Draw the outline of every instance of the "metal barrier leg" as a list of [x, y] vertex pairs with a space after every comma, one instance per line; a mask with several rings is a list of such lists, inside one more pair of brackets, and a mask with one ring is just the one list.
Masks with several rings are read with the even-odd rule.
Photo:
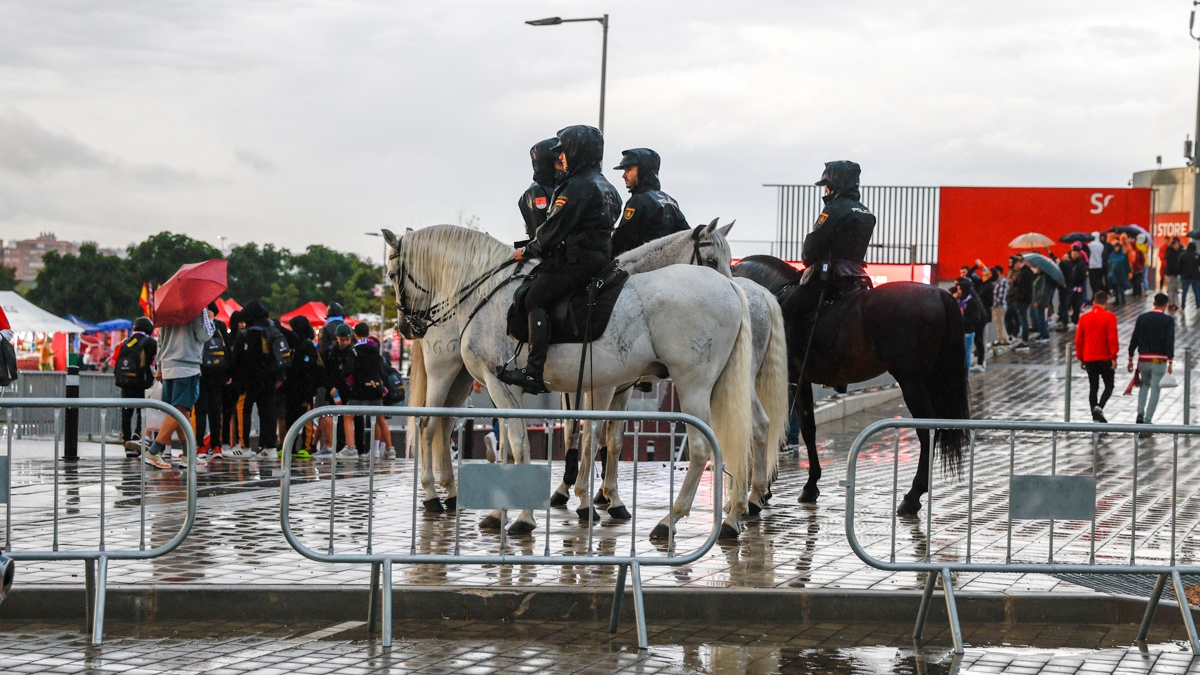
[[914, 628], [913, 637], [914, 641], [919, 641], [922, 636], [924, 626], [926, 622], [937, 577], [937, 573], [929, 572], [918, 611], [916, 623]]
[[1200, 640], [1198, 640], [1196, 627], [1192, 615], [1189, 603], [1187, 599], [1184, 586], [1178, 570], [1172, 570], [1172, 578], [1174, 591], [1181, 610], [1185, 626], [1187, 630], [1190, 645], [1194, 655], [1200, 655]]
[[1136, 639], [1139, 643], [1145, 641], [1158, 605], [1165, 587], [1167, 578], [1167, 574], [1159, 574], [1156, 580], [1154, 588], [1147, 604], [1146, 610]]
[[949, 620], [954, 644], [954, 650], [956, 654], [963, 654], [964, 650], [962, 632], [952, 585], [950, 569], [944, 567], [941, 573], [943, 578], [944, 592]]
[[95, 577], [95, 559], [87, 559], [85, 562], [85, 612], [86, 622], [89, 627], [93, 625], [95, 614], [95, 606], [94, 606], [96, 582]]
[[648, 650], [648, 636], [647, 623], [639, 563], [636, 560], [631, 563], [633, 579], [634, 591], [635, 612], [638, 632], [638, 640], [639, 650], [643, 651]]
[[380, 579], [381, 563], [373, 562], [371, 567], [369, 597], [368, 620], [368, 632], [373, 633], [378, 630], [379, 616], [380, 588]]
[[92, 637], [91, 641], [94, 646], [102, 644], [106, 593], [107, 570], [108, 558], [102, 554], [98, 559], [95, 600], [94, 601], [94, 619], [92, 627]]
[[389, 649], [392, 645], [392, 635], [393, 631], [392, 618], [392, 561], [390, 559], [383, 561], [382, 608], [382, 614], [384, 634], [383, 639], [383, 646]]
[[615, 592], [611, 611], [609, 633], [615, 633], [618, 628], [624, 589], [628, 570], [628, 565], [619, 565]]

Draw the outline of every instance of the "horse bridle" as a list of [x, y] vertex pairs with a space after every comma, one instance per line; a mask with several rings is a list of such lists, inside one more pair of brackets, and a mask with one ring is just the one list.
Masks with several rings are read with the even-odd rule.
[[708, 226], [700, 225], [693, 229], [691, 236], [693, 244], [693, 252], [690, 264], [701, 266], [705, 266], [716, 269], [717, 265], [716, 261], [705, 261], [700, 250], [703, 248], [716, 246], [714, 241], [703, 241], [701, 236], [703, 230]]

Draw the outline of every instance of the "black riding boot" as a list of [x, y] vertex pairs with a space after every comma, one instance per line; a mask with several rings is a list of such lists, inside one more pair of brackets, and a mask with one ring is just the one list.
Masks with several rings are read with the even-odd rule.
[[541, 309], [533, 309], [528, 316], [529, 350], [527, 364], [524, 369], [498, 370], [498, 379], [506, 383], [522, 387], [526, 393], [535, 394], [548, 393], [543, 380], [543, 371], [550, 340], [550, 327], [545, 311]]

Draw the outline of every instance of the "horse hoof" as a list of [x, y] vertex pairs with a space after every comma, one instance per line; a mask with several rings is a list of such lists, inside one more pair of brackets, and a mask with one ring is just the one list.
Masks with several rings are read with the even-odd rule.
[[448, 512], [453, 512], [457, 510], [457, 497], [450, 497], [445, 500], [444, 504], [445, 508]]
[[799, 503], [816, 503], [820, 492], [816, 486], [805, 486], [799, 499]]
[[897, 515], [902, 516], [915, 516], [920, 512], [921, 506], [920, 498], [911, 498], [906, 495], [897, 509]]
[[623, 506], [616, 506], [608, 508], [608, 514], [612, 520], [631, 520], [631, 515], [627, 508]]
[[753, 516], [757, 515], [762, 512], [762, 507], [758, 504], [752, 501], [749, 501], [747, 507], [747, 516]]
[[479, 524], [479, 528], [485, 530], [498, 530], [501, 526], [501, 520], [497, 517], [490, 515], [481, 520]]
[[665, 541], [669, 539], [670, 533], [668, 526], [660, 523], [650, 532], [650, 540], [655, 541]]
[[721, 528], [719, 539], [724, 540], [735, 540], [739, 538], [740, 533], [737, 528], [727, 523], [724, 523]]
[[599, 514], [595, 509], [589, 508], [577, 509], [577, 514], [580, 521], [588, 523], [589, 519], [593, 522], [599, 522]]
[[432, 513], [444, 513], [445, 509], [439, 499], [435, 497], [427, 500], [422, 503], [425, 511]]
[[763, 496], [761, 501], [765, 505], [771, 499], [773, 495], [772, 491], [769, 488]]
[[593, 504], [599, 506], [605, 506], [610, 504], [610, 500], [604, 495], [602, 491], [598, 491], [593, 498]]
[[549, 502], [551, 507], [562, 507], [567, 505], [569, 500], [569, 495], [564, 494], [556, 491], [552, 495]]
[[534, 523], [526, 521], [517, 520], [509, 527], [507, 531], [509, 535], [526, 535], [532, 533], [536, 527]]

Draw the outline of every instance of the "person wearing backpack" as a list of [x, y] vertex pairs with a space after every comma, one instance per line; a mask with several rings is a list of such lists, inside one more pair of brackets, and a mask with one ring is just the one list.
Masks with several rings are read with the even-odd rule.
[[[194, 412], [193, 421], [196, 438], [201, 452], [206, 451], [214, 457], [222, 455], [222, 447], [225, 442], [222, 424], [223, 402], [223, 390], [229, 379], [229, 363], [227, 330], [223, 322], [216, 319], [219, 310], [215, 302], [209, 305], [207, 311], [216, 331], [204, 344], [201, 366], [200, 393]], [[208, 434], [208, 443], [204, 442]]]
[[[350, 405], [382, 406], [385, 389], [385, 379], [384, 364], [377, 340], [370, 337], [369, 325], [364, 321], [354, 326], [354, 334], [357, 341], [354, 346]], [[366, 416], [359, 415], [354, 417], [354, 442], [360, 456], [376, 450], [368, 446], [366, 439]], [[378, 434], [377, 423], [375, 429]]]
[[[336, 332], [339, 325], [345, 325], [345, 310], [339, 302], [332, 302], [327, 307], [326, 322], [318, 334], [317, 344], [318, 354], [328, 369], [330, 361], [330, 354], [337, 344]], [[336, 450], [335, 440], [342, 444], [343, 439], [335, 438], [338, 434], [334, 433], [333, 419], [329, 417], [320, 417], [318, 424], [322, 443], [325, 448]], [[315, 401], [316, 407], [334, 405], [326, 382], [322, 382], [317, 391]]]
[[[326, 386], [333, 405], [348, 404], [351, 398], [356, 355], [354, 343], [354, 332], [347, 324], [341, 323], [335, 330], [335, 343], [324, 358], [326, 378]], [[324, 457], [332, 456], [335, 445], [343, 445], [337, 456], [343, 458], [358, 458], [358, 452], [353, 432], [353, 418], [349, 416], [339, 415], [329, 419], [329, 427], [322, 426], [322, 435], [329, 433], [324, 438], [324, 447], [316, 455]], [[342, 423], [333, 430], [333, 419], [341, 419]]]
[[2, 307], [0, 307], [0, 387], [6, 387], [17, 379], [18, 375], [17, 359], [13, 343], [14, 333]]
[[[202, 311], [188, 323], [160, 327], [159, 333], [158, 372], [156, 376], [163, 384], [162, 400], [171, 405], [188, 418], [198, 398], [203, 346], [215, 330], [206, 311]], [[143, 453], [143, 461], [156, 468], [168, 469], [172, 466], [161, 456], [177, 435], [182, 442], [186, 437], [174, 417], [166, 416], [155, 440]], [[196, 456], [196, 467], [206, 466], [207, 458]]]
[[248, 328], [238, 333], [232, 352], [233, 377], [238, 381], [245, 396], [241, 412], [242, 447], [250, 448], [250, 422], [253, 409], [257, 406], [259, 425], [259, 455], [263, 457], [275, 456], [277, 443], [277, 391], [282, 371], [272, 347], [273, 337], [279, 331], [269, 322], [269, 313], [264, 305], [256, 299], [246, 303], [242, 311]]
[[[152, 321], [145, 317], [139, 317], [133, 321], [131, 333], [121, 343], [114, 354], [114, 383], [119, 388], [121, 398], [140, 399], [145, 398], [145, 391], [154, 383], [153, 364], [158, 351], [157, 342], [151, 335], [154, 329]], [[137, 417], [136, 430], [140, 433], [143, 427], [142, 416], [142, 408], [121, 408], [121, 440], [128, 458], [137, 458], [143, 449], [141, 442], [135, 439], [133, 419], [136, 412]]]
[[[325, 375], [323, 362], [314, 343], [316, 335], [307, 317], [301, 315], [290, 320], [289, 324], [294, 341], [292, 363], [282, 386], [285, 402], [285, 420], [288, 429], [305, 413], [312, 409], [318, 385], [324, 382]], [[291, 448], [292, 456], [299, 459], [309, 459], [315, 451], [314, 423], [309, 422], [297, 440], [297, 447]]]

